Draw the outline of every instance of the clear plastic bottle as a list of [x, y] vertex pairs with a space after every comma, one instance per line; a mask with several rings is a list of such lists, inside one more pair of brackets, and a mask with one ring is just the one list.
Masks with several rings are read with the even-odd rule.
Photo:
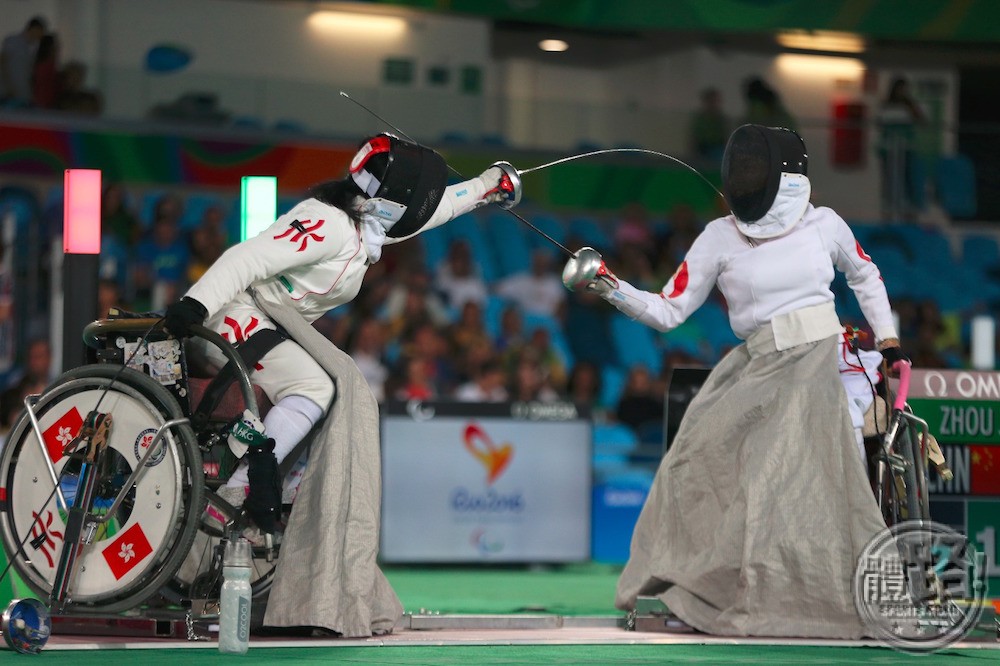
[[252, 560], [251, 543], [244, 538], [228, 541], [225, 548], [223, 564], [223, 582], [220, 598], [219, 649], [222, 653], [244, 654], [248, 651], [249, 643], [251, 608], [251, 593], [250, 576]]

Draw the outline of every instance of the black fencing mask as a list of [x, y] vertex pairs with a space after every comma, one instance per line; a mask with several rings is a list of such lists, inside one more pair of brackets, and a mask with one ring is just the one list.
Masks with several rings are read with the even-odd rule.
[[438, 206], [447, 184], [447, 166], [443, 157], [431, 149], [418, 144], [402, 140], [388, 133], [382, 133], [365, 141], [350, 163], [350, 173], [354, 182], [370, 199], [373, 206], [372, 213], [388, 221], [386, 235], [393, 238], [405, 237], [418, 231], [430, 218]]
[[741, 222], [752, 223], [765, 217], [775, 200], [783, 173], [807, 175], [808, 158], [804, 143], [797, 133], [788, 129], [746, 124], [736, 129], [729, 138], [722, 161], [722, 190], [732, 211]]

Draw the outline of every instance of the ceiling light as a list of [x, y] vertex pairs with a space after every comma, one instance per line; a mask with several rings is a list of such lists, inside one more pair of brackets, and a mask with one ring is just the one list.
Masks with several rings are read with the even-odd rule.
[[776, 37], [778, 44], [786, 48], [813, 51], [853, 53], [862, 53], [865, 49], [865, 41], [861, 36], [853, 33], [828, 31], [814, 31], [796, 30], [778, 33]]
[[326, 10], [318, 10], [308, 16], [308, 25], [315, 31], [325, 33], [342, 33], [361, 34], [369, 36], [376, 35], [384, 37], [392, 37], [401, 35], [406, 29], [407, 23], [405, 19], [397, 16], [393, 16]]
[[570, 47], [566, 41], [559, 39], [545, 39], [540, 41], [538, 45], [541, 50], [549, 52], [561, 52], [565, 51]]

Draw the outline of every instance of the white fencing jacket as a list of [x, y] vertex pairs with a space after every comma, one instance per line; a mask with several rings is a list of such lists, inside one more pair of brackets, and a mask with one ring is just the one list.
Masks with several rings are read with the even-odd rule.
[[[360, 229], [343, 211], [314, 199], [308, 199], [301, 202], [258, 235], [228, 249], [185, 294], [205, 306], [210, 320], [235, 299], [250, 301], [244, 294], [248, 287], [277, 282], [289, 293], [296, 309], [310, 324], [336, 306], [350, 301], [359, 293], [366, 270], [378, 257], [370, 257]], [[440, 225], [485, 203], [486, 186], [479, 177], [447, 187], [439, 205], [430, 219], [418, 232], [402, 238], [384, 238], [385, 243], [399, 242]]]
[[844, 273], [878, 341], [897, 337], [887, 293], [879, 271], [842, 218], [829, 208], [817, 208], [809, 204], [801, 220], [785, 234], [769, 239], [751, 239], [739, 232], [733, 215], [712, 220], [696, 239], [679, 268], [659, 293], [645, 292], [620, 279], [618, 288], [603, 296], [627, 315], [661, 331], [668, 331], [678, 326], [705, 301], [714, 285], [718, 285], [728, 305], [730, 325], [737, 336], [744, 340], [776, 316], [834, 301], [830, 285], [834, 278], [834, 268]]

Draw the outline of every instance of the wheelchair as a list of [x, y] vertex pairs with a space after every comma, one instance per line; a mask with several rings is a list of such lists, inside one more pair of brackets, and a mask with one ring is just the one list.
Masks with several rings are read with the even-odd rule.
[[[246, 513], [215, 494], [239, 463], [226, 445], [229, 430], [246, 409], [261, 419], [268, 402], [262, 391], [251, 384], [250, 373], [238, 350], [216, 333], [202, 326], [193, 326], [193, 334], [220, 348], [235, 373], [235, 382], [225, 391], [210, 392], [211, 378], [189, 376], [184, 342], [166, 335], [158, 318], [143, 317], [96, 320], [83, 330], [90, 364], [66, 372], [40, 395], [29, 397], [0, 454], [0, 535], [13, 568], [37, 596], [48, 601], [53, 613], [90, 615], [135, 612], [203, 599], [207, 610], [217, 601], [221, 581], [223, 541], [253, 527]], [[266, 600], [280, 552], [280, 528], [274, 539], [253, 540], [254, 565], [251, 578], [254, 600]], [[312, 432], [278, 468], [285, 478], [308, 447]], [[282, 525], [291, 509], [290, 502], [283, 507]]]
[[[898, 362], [893, 366], [899, 375], [899, 384], [895, 395], [887, 395], [887, 405], [891, 399], [892, 410], [887, 413], [887, 422], [884, 430], [879, 430], [879, 436], [867, 445], [869, 454], [869, 472], [874, 492], [888, 528], [908, 520], [930, 521], [928, 489], [928, 469], [931, 440], [928, 424], [912, 412], [906, 402], [909, 390], [910, 364], [905, 362]], [[946, 466], [938, 466], [939, 473], [943, 470], [950, 474]]]

